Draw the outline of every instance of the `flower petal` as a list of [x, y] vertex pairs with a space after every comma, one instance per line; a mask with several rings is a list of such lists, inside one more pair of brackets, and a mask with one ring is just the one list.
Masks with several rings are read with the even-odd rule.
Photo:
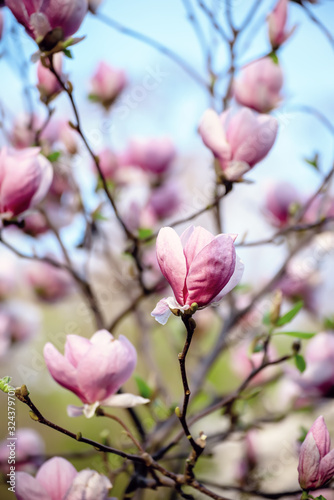
[[171, 314], [171, 311], [168, 305], [166, 298], [164, 298], [159, 301], [154, 309], [151, 313], [151, 316], [155, 318], [157, 322], [163, 325], [165, 325], [167, 322]]
[[125, 408], [131, 408], [138, 405], [150, 403], [150, 400], [139, 396], [127, 393], [123, 393], [121, 394], [115, 394], [111, 396], [100, 402], [100, 406], [120, 407]]
[[[202, 227], [198, 226], [200, 227], [195, 227], [188, 239], [184, 247], [184, 254], [186, 259], [188, 271], [193, 261], [199, 252], [214, 239], [214, 235]], [[182, 240], [182, 234], [181, 236], [181, 242]]]
[[235, 269], [236, 255], [233, 240], [229, 235], [221, 234], [216, 237], [197, 254], [190, 267], [186, 282], [188, 293], [186, 302], [189, 306], [195, 301], [200, 308], [208, 305], [222, 290], [227, 284], [231, 278]]
[[187, 274], [186, 260], [183, 252], [183, 248], [179, 237], [173, 229], [169, 227], [164, 227], [159, 232], [156, 243], [157, 259], [162, 273], [169, 283], [173, 290], [176, 299], [179, 304], [183, 305], [184, 301], [183, 292], [185, 284], [186, 272]]
[[222, 298], [234, 288], [238, 285], [242, 277], [244, 270], [244, 265], [238, 255], [236, 255], [236, 263], [234, 271], [230, 279], [227, 284], [217, 296], [212, 300], [211, 304], [215, 304], [219, 302]]
[[71, 363], [62, 355], [58, 351], [51, 343], [47, 343], [44, 348], [44, 358], [48, 369], [55, 381], [65, 388], [73, 392], [84, 402], [86, 402], [84, 397], [80, 391], [78, 386], [77, 377], [77, 371]]
[[41, 483], [26, 472], [17, 471], [15, 477], [16, 481], [15, 488], [15, 492], [17, 500], [50, 500], [52, 499]]
[[45, 489], [49, 493], [51, 500], [58, 500], [63, 499], [67, 491], [78, 473], [72, 464], [63, 458], [61, 457], [53, 457], [42, 465], [36, 475], [36, 479]]

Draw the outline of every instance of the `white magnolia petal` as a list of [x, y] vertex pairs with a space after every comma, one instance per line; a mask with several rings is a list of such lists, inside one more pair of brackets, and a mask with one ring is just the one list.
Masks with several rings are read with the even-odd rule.
[[96, 409], [100, 406], [101, 403], [97, 401], [97, 402], [94, 403], [89, 405], [90, 404], [85, 404], [84, 406], [83, 413], [86, 418], [92, 418], [95, 414]]
[[128, 393], [124, 393], [122, 394], [115, 394], [110, 396], [104, 400], [99, 403], [102, 406], [109, 406], [116, 407], [131, 408], [138, 405], [150, 403], [150, 400], [145, 398]]
[[77, 417], [82, 416], [84, 411], [84, 407], [82, 406], [79, 407], [74, 405], [68, 405], [67, 408], [67, 413], [69, 417]]

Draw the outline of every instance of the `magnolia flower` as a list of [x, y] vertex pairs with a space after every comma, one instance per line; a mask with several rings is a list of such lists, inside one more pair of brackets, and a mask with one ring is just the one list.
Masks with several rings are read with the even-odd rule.
[[272, 224], [277, 227], [284, 227], [290, 222], [293, 207], [301, 204], [301, 198], [294, 186], [286, 182], [281, 182], [269, 187], [266, 194], [265, 205], [265, 212]]
[[240, 76], [235, 82], [233, 87], [234, 95], [238, 103], [253, 109], [261, 113], [267, 113], [276, 107], [281, 100], [281, 96], [280, 92], [283, 84], [283, 73], [280, 66], [273, 61], [270, 57], [265, 57], [255, 61], [242, 68]]
[[[45, 451], [45, 447], [44, 442], [39, 433], [32, 429], [28, 428], [21, 428], [16, 431], [16, 443], [15, 450], [16, 470], [32, 470], [36, 469]], [[1, 470], [7, 472], [9, 469], [8, 460], [9, 456], [8, 439], [6, 439], [0, 443], [0, 456]]]
[[88, 418], [93, 416], [97, 407], [101, 405], [109, 406], [130, 407], [148, 402], [149, 400], [130, 394], [116, 394], [120, 387], [130, 378], [136, 365], [137, 355], [134, 347], [126, 337], [122, 336], [117, 340], [106, 330], [100, 330], [94, 334], [90, 340], [76, 335], [68, 335], [65, 344], [65, 355], [61, 355], [51, 343], [47, 343], [44, 349], [44, 356], [48, 370], [57, 383], [76, 394], [84, 404], [84, 407], [68, 406], [68, 412], [70, 416], [78, 416], [83, 414]]
[[37, 205], [45, 196], [52, 182], [53, 172], [51, 164], [44, 156], [40, 155], [40, 148], [28, 148], [17, 151], [5, 148], [1, 149], [0, 158], [0, 212], [3, 218], [9, 219], [20, 214], [28, 209]]
[[205, 145], [212, 151], [218, 162], [226, 179], [232, 181], [240, 179], [242, 175], [251, 169], [254, 165], [262, 160], [268, 153], [272, 147], [276, 138], [278, 126], [277, 120], [273, 117], [266, 115], [260, 115], [247, 108], [242, 108], [234, 113], [230, 110], [224, 112], [219, 116], [214, 110], [210, 109], [205, 112], [202, 118], [199, 128], [199, 132]]
[[124, 162], [129, 165], [138, 166], [143, 170], [150, 173], [160, 175], [168, 171], [175, 157], [176, 153], [174, 145], [170, 138], [166, 137], [157, 138], [141, 139], [137, 138], [130, 141], [129, 145], [124, 157]]
[[303, 490], [313, 490], [319, 488], [327, 483], [334, 476], [334, 449], [330, 451], [330, 446], [331, 442], [329, 433], [323, 417], [319, 416], [315, 421], [308, 432], [304, 441], [301, 446], [298, 465], [299, 481], [300, 485]]
[[[109, 180], [113, 180], [118, 170], [119, 165], [118, 160], [116, 154], [109, 149], [105, 147], [98, 155], [100, 168], [105, 179]], [[94, 168], [96, 171], [96, 166], [94, 162]]]
[[[47, 104], [62, 91], [62, 86], [52, 72], [39, 61], [37, 68], [37, 75], [38, 81], [37, 86], [39, 90], [40, 94], [41, 101]], [[56, 53], [53, 57], [53, 62], [56, 73], [60, 76], [61, 79], [65, 79], [65, 77], [62, 73], [62, 53]]]
[[72, 464], [63, 458], [59, 457], [53, 457], [44, 463], [40, 468], [35, 478], [24, 472], [17, 472], [15, 490], [17, 500], [107, 500], [109, 491], [112, 485], [108, 478], [94, 471], [87, 469], [78, 473]]
[[29, 284], [33, 289], [38, 298], [46, 302], [54, 302], [64, 299], [73, 289], [73, 281], [70, 275], [66, 270], [60, 269], [46, 262], [37, 261], [33, 262], [30, 262], [25, 271], [25, 276]]
[[291, 35], [294, 30], [294, 27], [289, 31], [286, 30], [287, 12], [289, 0], [279, 0], [275, 8], [269, 15], [267, 19], [268, 23], [269, 35], [270, 42], [274, 50], [280, 47]]
[[171, 312], [175, 310], [183, 312], [189, 309], [194, 302], [199, 308], [203, 308], [213, 303], [217, 303], [238, 284], [242, 276], [244, 267], [242, 263], [236, 255], [234, 244], [236, 235], [222, 234], [215, 237], [208, 231], [201, 227], [190, 226], [180, 237], [172, 228], [166, 227], [161, 229], [157, 238], [156, 250], [158, 263], [162, 273], [169, 283], [173, 290], [175, 297], [161, 299], [151, 314], [160, 324], [166, 324]]
[[127, 84], [126, 75], [123, 70], [116, 69], [104, 62], [100, 62], [94, 75], [91, 80], [91, 93], [90, 95], [92, 99], [102, 103], [102, 105], [108, 109], [112, 104]]
[[56, 28], [61, 28], [63, 33], [64, 38], [68, 38], [78, 30], [88, 10], [88, 4], [87, 0], [41, 0], [37, 1], [27, 0], [6, 0], [6, 4], [10, 9], [16, 18], [18, 22], [24, 26], [27, 32], [31, 37], [39, 42], [47, 33]]

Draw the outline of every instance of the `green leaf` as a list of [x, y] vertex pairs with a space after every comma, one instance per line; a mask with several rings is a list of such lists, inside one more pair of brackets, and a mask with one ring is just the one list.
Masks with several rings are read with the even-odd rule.
[[88, 100], [90, 100], [92, 102], [100, 102], [100, 98], [95, 94], [92, 94], [92, 93], [88, 95]]
[[64, 55], [69, 58], [72, 59], [73, 59], [73, 56], [71, 52], [68, 48], [64, 48], [63, 51]]
[[334, 330], [334, 317], [326, 317], [324, 320], [324, 328], [327, 329]]
[[309, 158], [304, 158], [304, 161], [315, 169], [315, 170], [320, 171], [319, 164], [319, 157], [318, 153], [316, 153], [313, 158], [307, 159]]
[[295, 357], [295, 363], [298, 370], [302, 373], [304, 372], [306, 368], [306, 364], [305, 360], [303, 356], [299, 354], [296, 354]]
[[141, 240], [143, 240], [151, 236], [153, 233], [152, 229], [148, 228], [139, 228], [138, 233], [138, 238]]
[[308, 428], [307, 430], [304, 426], [301, 426], [300, 429], [300, 434], [298, 438], [298, 442], [303, 443], [305, 439], [308, 432]]
[[279, 64], [279, 60], [277, 55], [276, 52], [272, 51], [269, 55], [269, 56], [272, 60], [274, 63], [278, 65]]
[[318, 495], [320, 496], [315, 497], [315, 500], [326, 500], [326, 498], [322, 495]]
[[253, 349], [253, 353], [263, 352], [264, 347], [263, 344], [258, 343], [256, 344], [255, 345]]
[[52, 163], [56, 162], [59, 158], [61, 156], [61, 152], [57, 151], [50, 153], [47, 157], [48, 160]]
[[262, 322], [264, 325], [269, 326], [271, 325], [270, 314], [269, 310], [268, 312], [265, 313], [263, 317]]
[[92, 215], [94, 220], [98, 220], [105, 221], [109, 220], [109, 218], [103, 215], [99, 212], [94, 212]]
[[276, 323], [276, 326], [282, 326], [292, 321], [292, 320], [298, 313], [302, 308], [304, 304], [303, 301], [299, 301], [292, 309], [282, 316], [280, 317]]
[[13, 391], [16, 389], [9, 385], [10, 380], [11, 382], [11, 377], [7, 376], [6, 376], [1, 379], [0, 380], [0, 390], [4, 392], [5, 393], [9, 393], [7, 392]]
[[296, 338], [305, 339], [309, 339], [315, 336], [316, 334], [317, 333], [309, 332], [303, 332], [285, 331], [281, 331], [279, 332], [275, 332], [274, 335], [285, 335]]
[[144, 398], [151, 399], [153, 392], [153, 391], [146, 382], [146, 381], [139, 376], [137, 375], [134, 376], [137, 385], [139, 394]]

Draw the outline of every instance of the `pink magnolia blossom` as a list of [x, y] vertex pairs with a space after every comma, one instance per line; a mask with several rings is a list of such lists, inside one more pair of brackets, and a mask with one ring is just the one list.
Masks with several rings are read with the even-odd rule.
[[[38, 80], [37, 84], [40, 94], [41, 100], [47, 104], [56, 96], [62, 91], [62, 87], [52, 72], [39, 61], [37, 68], [37, 76]], [[63, 62], [61, 53], [56, 53], [53, 57], [53, 62], [56, 72], [60, 77], [63, 81], [65, 79], [65, 75], [62, 74], [62, 64]]]
[[181, 202], [181, 197], [179, 189], [179, 185], [174, 182], [176, 181], [169, 181], [153, 189], [150, 196], [148, 203], [149, 206], [155, 215], [157, 219], [163, 219], [169, 217], [175, 213], [180, 206]]
[[303, 218], [305, 222], [311, 224], [320, 220], [324, 218], [334, 218], [334, 198], [331, 196], [321, 194], [316, 197], [309, 206], [306, 211]]
[[281, 102], [281, 96], [280, 92], [283, 84], [283, 73], [280, 66], [273, 61], [271, 57], [265, 57], [255, 61], [242, 68], [240, 76], [235, 82], [233, 87], [234, 95], [238, 103], [261, 113], [267, 113], [276, 107]]
[[270, 42], [274, 50], [280, 47], [290, 36], [294, 30], [294, 28], [287, 32], [286, 26], [287, 18], [287, 13], [289, 1], [287, 0], [278, 0], [278, 1], [274, 9], [269, 15], [267, 19], [268, 23], [269, 35]]
[[172, 310], [184, 311], [190, 308], [193, 303], [197, 303], [198, 307], [202, 308], [217, 302], [238, 284], [243, 274], [243, 264], [236, 255], [234, 245], [235, 235], [221, 234], [215, 237], [208, 231], [201, 227], [191, 226], [179, 237], [173, 229], [168, 227], [162, 228], [159, 232], [156, 245], [157, 259], [162, 273], [172, 288], [175, 298], [171, 297], [162, 299], [151, 314], [160, 324], [166, 324]]
[[294, 186], [286, 182], [281, 182], [269, 187], [266, 194], [265, 205], [265, 212], [270, 222], [276, 227], [284, 227], [289, 223], [292, 215], [291, 210], [294, 205], [301, 205], [301, 198]]
[[70, 275], [66, 270], [60, 269], [46, 262], [36, 261], [34, 262], [30, 262], [25, 271], [25, 276], [28, 282], [37, 296], [37, 297], [46, 302], [52, 303], [63, 299], [71, 293], [73, 289], [73, 281]]
[[[45, 450], [44, 442], [39, 433], [32, 429], [28, 428], [19, 428], [16, 432], [15, 458], [16, 462], [15, 466], [17, 471], [21, 470], [28, 471], [35, 470], [40, 462]], [[9, 469], [8, 461], [9, 455], [8, 440], [6, 439], [0, 443], [0, 458], [1, 470], [7, 472]]]
[[51, 164], [44, 156], [40, 155], [40, 148], [29, 148], [17, 151], [5, 147], [1, 150], [0, 157], [0, 212], [3, 218], [10, 218], [18, 215], [32, 207], [36, 206], [45, 196], [52, 182], [53, 172]]
[[240, 179], [242, 175], [248, 171], [265, 157], [272, 147], [276, 138], [278, 126], [277, 120], [273, 117], [266, 115], [256, 113], [247, 108], [241, 108], [234, 113], [230, 110], [224, 112], [219, 116], [214, 110], [210, 109], [205, 112], [202, 118], [199, 128], [199, 132], [205, 145], [212, 151], [218, 162], [226, 178], [231, 181]]
[[[118, 170], [119, 164], [118, 159], [115, 153], [108, 148], [105, 148], [98, 154], [100, 167], [103, 175], [107, 180], [114, 180], [116, 174]], [[94, 168], [96, 171], [96, 167], [94, 163]]]
[[2, 39], [4, 26], [4, 18], [3, 9], [0, 9], [0, 40]]
[[102, 61], [99, 64], [96, 71], [91, 80], [91, 93], [90, 95], [108, 109], [125, 87], [127, 83], [126, 75], [124, 71], [112, 67], [108, 64]]
[[24, 472], [17, 472], [16, 477], [16, 492], [17, 500], [107, 500], [109, 491], [112, 485], [107, 477], [99, 474], [95, 471], [87, 469], [78, 473], [71, 463], [61, 457], [53, 457], [44, 463], [40, 468], [35, 478]]
[[136, 166], [149, 173], [160, 175], [166, 173], [170, 168], [176, 154], [174, 145], [170, 138], [166, 137], [159, 138], [155, 138], [141, 139], [137, 138], [131, 140], [123, 160], [126, 164]]
[[84, 407], [68, 407], [69, 416], [75, 416], [83, 414], [88, 418], [92, 417], [98, 405], [129, 407], [149, 402], [148, 400], [131, 394], [116, 394], [119, 388], [130, 378], [136, 365], [137, 355], [134, 347], [126, 337], [122, 336], [117, 341], [107, 330], [100, 330], [94, 334], [90, 340], [76, 335], [68, 335], [65, 346], [65, 355], [61, 355], [51, 343], [47, 343], [44, 349], [44, 357], [49, 371], [57, 383], [76, 394], [84, 404]]
[[37, 1], [27, 0], [6, 0], [6, 4], [10, 9], [16, 18], [18, 22], [24, 26], [28, 34], [34, 39], [38, 41], [46, 35], [47, 33], [56, 28], [61, 28], [63, 31], [64, 38], [68, 38], [78, 30], [88, 10], [88, 4], [87, 0], [41, 0]]
[[301, 447], [300, 451], [298, 469], [300, 486], [304, 490], [313, 490], [319, 488], [327, 483], [334, 476], [334, 450], [330, 450], [331, 441], [329, 433], [323, 417], [319, 416], [315, 421], [311, 427]]

